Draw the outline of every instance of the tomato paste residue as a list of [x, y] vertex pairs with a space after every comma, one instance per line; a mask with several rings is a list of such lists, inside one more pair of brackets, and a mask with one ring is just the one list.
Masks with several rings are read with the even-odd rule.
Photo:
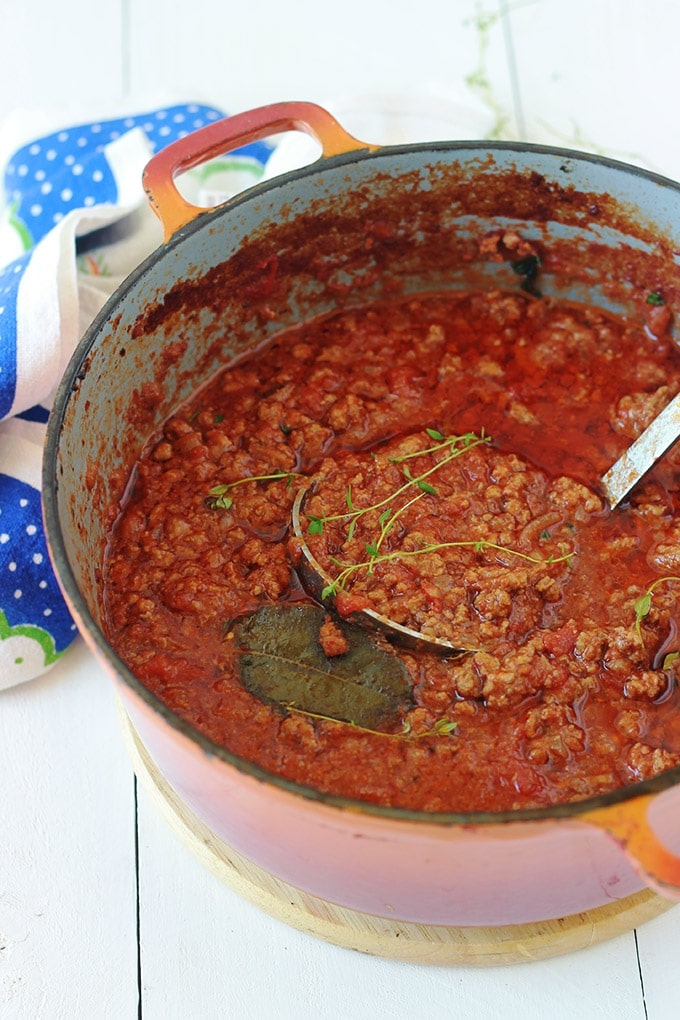
[[[547, 298], [495, 291], [423, 295], [337, 313], [284, 332], [210, 381], [151, 438], [135, 469], [104, 560], [106, 619], [110, 640], [145, 685], [207, 737], [273, 773], [323, 791], [381, 804], [433, 811], [502, 810], [572, 801], [645, 779], [680, 764], [676, 670], [680, 568], [677, 480], [680, 452], [669, 452], [621, 508], [610, 512], [598, 488], [601, 475], [680, 387], [680, 359], [674, 342], [639, 323]], [[352, 659], [354, 626], [367, 608], [421, 634], [472, 648], [466, 656], [370, 634], [380, 658]], [[304, 539], [326, 577], [319, 588], [309, 587], [290, 517], [301, 488]], [[298, 640], [291, 623], [313, 604], [320, 617]], [[297, 607], [267, 643], [266, 625], [276, 607]], [[397, 658], [400, 672], [383, 684], [379, 664]]]

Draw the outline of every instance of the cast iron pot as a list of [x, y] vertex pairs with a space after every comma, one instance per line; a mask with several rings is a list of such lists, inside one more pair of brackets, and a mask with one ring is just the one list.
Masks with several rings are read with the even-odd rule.
[[[652, 174], [596, 156], [515, 143], [451, 142], [378, 148], [353, 139], [322, 108], [290, 102], [222, 120], [174, 144], [152, 159], [144, 176], [147, 193], [165, 228], [165, 242], [116, 292], [82, 340], [59, 387], [49, 427], [44, 468], [44, 500], [48, 544], [64, 593], [86, 643], [109, 672], [124, 709], [149, 756], [181, 800], [209, 830], [254, 864], [301, 890], [346, 908], [408, 922], [452, 926], [521, 924], [588, 911], [651, 887], [669, 898], [680, 898], [680, 768], [587, 802], [518, 812], [436, 815], [370, 805], [323, 795], [267, 773], [208, 741], [170, 711], [140, 683], [115, 653], [103, 631], [100, 572], [107, 531], [131, 466], [150, 432], [199, 384], [232, 358], [278, 330], [337, 307], [409, 291], [471, 285], [516, 288], [520, 281], [509, 263], [481, 259], [477, 240], [492, 229], [516, 229], [542, 251], [541, 290], [639, 316], [643, 295], [659, 289], [674, 308], [680, 291], [680, 186]], [[304, 130], [321, 142], [322, 157], [314, 164], [255, 187], [208, 212], [186, 204], [174, 182], [180, 171], [245, 143], [289, 129]]]

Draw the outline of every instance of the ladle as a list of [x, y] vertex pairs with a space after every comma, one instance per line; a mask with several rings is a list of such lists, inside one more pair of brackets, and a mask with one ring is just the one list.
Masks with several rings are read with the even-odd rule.
[[[680, 393], [669, 403], [602, 477], [601, 482], [603, 491], [612, 509], [616, 508], [653, 465], [680, 437]], [[384, 632], [406, 647], [423, 647], [458, 656], [467, 654], [474, 649], [471, 644], [461, 649], [459, 644], [403, 626], [370, 609], [365, 609], [352, 614], [352, 619], [376, 630]], [[307, 490], [304, 486], [298, 492], [292, 511], [293, 530], [300, 545], [301, 555], [299, 570], [303, 584], [323, 602], [322, 591], [333, 582], [331, 577], [318, 562], [307, 545], [301, 520], [302, 506]]]

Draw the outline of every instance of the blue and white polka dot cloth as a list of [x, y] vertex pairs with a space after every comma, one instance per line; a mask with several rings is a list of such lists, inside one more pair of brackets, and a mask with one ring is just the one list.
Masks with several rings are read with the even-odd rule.
[[[49, 563], [41, 516], [40, 481], [42, 449], [51, 396], [82, 333], [102, 305], [134, 267], [160, 243], [160, 227], [145, 203], [141, 182], [142, 170], [152, 152], [224, 115], [218, 108], [195, 104], [181, 104], [139, 114], [66, 127], [21, 146], [6, 163], [0, 205], [0, 690], [45, 673], [70, 645], [77, 633]], [[217, 179], [224, 194], [237, 191], [261, 175], [271, 150], [266, 143], [255, 143], [210, 166], [211, 189]], [[95, 231], [114, 226], [108, 241], [95, 247], [87, 241]], [[202, 200], [201, 169], [194, 171], [195, 204], [213, 204]]]

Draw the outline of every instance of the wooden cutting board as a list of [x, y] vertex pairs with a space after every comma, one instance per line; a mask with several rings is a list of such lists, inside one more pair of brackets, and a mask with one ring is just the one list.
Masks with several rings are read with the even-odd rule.
[[227, 845], [188, 809], [160, 773], [121, 706], [121, 720], [128, 751], [139, 780], [172, 829], [204, 865], [235, 892], [271, 916], [311, 936], [348, 949], [407, 962], [452, 966], [486, 966], [530, 962], [570, 953], [624, 934], [676, 905], [648, 890], [582, 914], [529, 924], [488, 927], [453, 927], [401, 922], [341, 907], [287, 884], [257, 866]]

